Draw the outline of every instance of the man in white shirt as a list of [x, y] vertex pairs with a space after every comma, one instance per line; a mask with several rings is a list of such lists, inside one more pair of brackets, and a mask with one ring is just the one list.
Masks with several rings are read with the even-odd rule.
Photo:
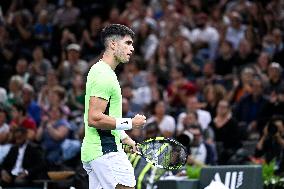
[[43, 155], [39, 147], [27, 141], [27, 131], [24, 127], [20, 127], [15, 129], [14, 133], [15, 139], [15, 145], [11, 148], [9, 152], [5, 158], [1, 167], [0, 186], [19, 186], [26, 185], [24, 186], [31, 185], [32, 187], [32, 180], [37, 178], [41, 178], [46, 175], [45, 169]]
[[[196, 96], [189, 96], [187, 99], [187, 101], [186, 108], [188, 112], [191, 111], [195, 111], [197, 114], [198, 122], [200, 125], [203, 131], [207, 129], [209, 124], [210, 123], [212, 119], [210, 114], [208, 111], [200, 109], [200, 105]], [[177, 127], [178, 133], [181, 133], [184, 129], [184, 120], [187, 114], [186, 112], [183, 112], [179, 114], [178, 118], [178, 122]]]

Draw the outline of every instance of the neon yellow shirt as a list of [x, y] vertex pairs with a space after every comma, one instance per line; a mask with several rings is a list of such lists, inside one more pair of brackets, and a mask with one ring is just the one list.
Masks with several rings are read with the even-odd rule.
[[85, 127], [85, 137], [84, 137], [81, 149], [81, 160], [84, 162], [88, 162], [93, 160], [107, 153], [121, 151], [122, 147], [120, 140], [120, 130], [105, 130], [97, 129], [88, 125], [88, 119], [89, 101], [91, 96], [99, 97], [104, 99], [108, 101], [108, 106], [107, 106], [105, 114], [115, 118], [121, 118], [122, 114], [122, 98], [120, 85], [116, 75], [109, 65], [104, 62], [100, 60], [100, 61], [93, 65], [89, 71], [87, 78], [86, 86], [85, 103], [84, 121]]

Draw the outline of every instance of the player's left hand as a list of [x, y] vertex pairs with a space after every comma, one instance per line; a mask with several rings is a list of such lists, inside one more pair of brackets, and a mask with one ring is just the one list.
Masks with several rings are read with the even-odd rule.
[[136, 142], [133, 140], [128, 136], [127, 138], [126, 138], [122, 141], [123, 143], [128, 145], [132, 147], [131, 152], [131, 153], [135, 152], [133, 153], [137, 152]]

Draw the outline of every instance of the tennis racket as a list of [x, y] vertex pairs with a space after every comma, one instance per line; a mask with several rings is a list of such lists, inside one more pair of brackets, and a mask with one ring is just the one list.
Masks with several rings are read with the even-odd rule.
[[[180, 143], [173, 139], [166, 139], [163, 137], [157, 137], [155, 138], [146, 140], [140, 143], [136, 144], [137, 149], [136, 153], [143, 157], [146, 161], [152, 164], [156, 167], [171, 170], [175, 169], [179, 169], [185, 164], [187, 159], [188, 153], [185, 147]], [[123, 145], [124, 150], [127, 152], [131, 152], [131, 146], [127, 145]]]

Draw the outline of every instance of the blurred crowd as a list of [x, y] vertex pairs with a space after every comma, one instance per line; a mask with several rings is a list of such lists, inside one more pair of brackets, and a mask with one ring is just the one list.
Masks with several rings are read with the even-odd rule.
[[[202, 164], [219, 165], [251, 162], [256, 163], [275, 160], [280, 172], [283, 171], [284, 133], [284, 84], [283, 80], [284, 52], [284, 3], [280, 0], [206, 0], [101, 0], [1, 0], [0, 11], [0, 149], [1, 181], [9, 183], [29, 177], [34, 178], [40, 175], [32, 173], [37, 170], [32, 162], [41, 162], [43, 167], [53, 168], [63, 163], [74, 168], [80, 165], [80, 143], [84, 134], [83, 116], [84, 106], [84, 95], [86, 75], [90, 67], [99, 60], [104, 47], [100, 40], [100, 30], [109, 23], [125, 24], [133, 29], [136, 34], [135, 44], [135, 54], [128, 64], [120, 65], [116, 71], [121, 85], [123, 98], [123, 117], [133, 117], [137, 112], [147, 115], [147, 124], [144, 130], [132, 130], [127, 133], [138, 142], [150, 137], [161, 136], [175, 138], [190, 148], [189, 164]], [[43, 155], [29, 154], [28, 159], [24, 158], [20, 149], [26, 152], [30, 144], [32, 149], [29, 153], [39, 153]], [[246, 144], [254, 144], [249, 151]]]

